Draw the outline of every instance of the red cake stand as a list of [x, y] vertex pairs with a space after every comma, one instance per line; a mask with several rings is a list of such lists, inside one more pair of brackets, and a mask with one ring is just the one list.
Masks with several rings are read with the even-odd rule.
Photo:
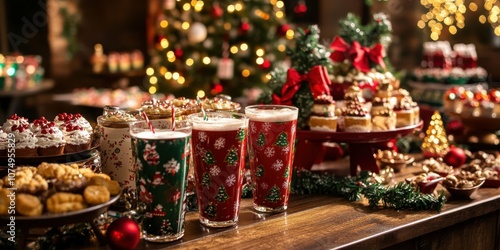
[[373, 155], [373, 149], [375, 145], [383, 142], [387, 142], [393, 139], [399, 138], [414, 132], [423, 128], [423, 120], [417, 124], [386, 131], [358, 132], [329, 132], [302, 130], [297, 130], [297, 144], [294, 165], [300, 168], [310, 169], [316, 160], [316, 156], [322, 149], [322, 142], [343, 142], [348, 144], [350, 157], [350, 172], [352, 176], [358, 175], [358, 165], [361, 170], [371, 171], [378, 174], [380, 170]]

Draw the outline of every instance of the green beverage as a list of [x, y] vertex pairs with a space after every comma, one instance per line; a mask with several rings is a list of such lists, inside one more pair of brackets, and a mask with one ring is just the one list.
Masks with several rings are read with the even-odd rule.
[[191, 125], [185, 121], [178, 121], [173, 132], [169, 123], [166, 129], [156, 129], [153, 134], [144, 120], [130, 124], [130, 132], [132, 140], [132, 148], [135, 161], [139, 203], [139, 207], [144, 208], [142, 226], [143, 238], [148, 241], [155, 242], [164, 242], [173, 241], [182, 238], [184, 234], [184, 220], [186, 209], [185, 203], [188, 167], [190, 156]]

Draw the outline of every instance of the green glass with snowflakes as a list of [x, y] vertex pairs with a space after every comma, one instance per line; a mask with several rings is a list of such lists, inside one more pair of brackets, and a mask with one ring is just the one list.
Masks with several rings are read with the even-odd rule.
[[211, 227], [226, 227], [235, 225], [238, 220], [241, 191], [243, 182], [247, 137], [248, 120], [244, 114], [240, 114], [221, 112], [207, 112], [206, 117], [202, 114], [195, 114], [188, 116], [188, 120], [193, 123], [192, 145], [193, 143], [193, 161], [198, 202], [199, 220], [203, 225]]
[[184, 236], [184, 221], [186, 210], [186, 197], [188, 165], [190, 158], [190, 150], [191, 126], [187, 121], [176, 121], [174, 132], [171, 125], [168, 121], [165, 129], [156, 129], [153, 133], [145, 121], [130, 123], [130, 131], [132, 143], [132, 150], [135, 162], [139, 202], [139, 212], [143, 214], [142, 229], [142, 235], [145, 240], [153, 242], [167, 242], [177, 240]]

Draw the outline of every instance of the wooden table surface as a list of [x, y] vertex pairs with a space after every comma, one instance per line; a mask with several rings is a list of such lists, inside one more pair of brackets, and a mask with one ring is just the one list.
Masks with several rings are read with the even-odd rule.
[[[319, 195], [292, 195], [286, 212], [277, 214], [267, 214], [255, 212], [251, 207], [252, 199], [242, 199], [238, 226], [220, 229], [207, 228], [201, 225], [198, 220], [198, 213], [194, 212], [187, 213], [185, 234], [182, 239], [174, 242], [161, 244], [140, 242], [139, 249], [286, 249], [330, 249], [335, 248], [378, 249], [390, 246], [441, 229], [496, 211], [500, 209], [500, 188], [481, 188], [467, 200], [457, 200], [447, 194], [448, 200], [440, 213], [433, 211], [397, 211], [392, 209], [374, 208], [369, 207], [366, 202], [350, 202], [338, 197]], [[418, 169], [411, 167], [398, 174], [396, 180], [402, 180], [406, 177], [413, 176]], [[437, 186], [438, 191], [444, 188]]]

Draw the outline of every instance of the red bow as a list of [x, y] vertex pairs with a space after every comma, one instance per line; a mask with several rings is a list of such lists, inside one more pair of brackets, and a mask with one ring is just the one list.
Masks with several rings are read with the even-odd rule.
[[385, 69], [385, 64], [383, 60], [383, 46], [379, 43], [375, 44], [372, 48], [361, 46], [360, 42], [354, 41], [350, 46], [340, 37], [336, 37], [330, 46], [333, 51], [330, 56], [331, 59], [336, 62], [341, 62], [348, 58], [351, 61], [354, 67], [363, 72], [367, 72], [370, 71], [370, 61], [374, 62], [380, 65]]
[[329, 94], [329, 87], [327, 86], [331, 84], [326, 68], [318, 65], [313, 67], [308, 73], [301, 76], [299, 72], [292, 68], [288, 69], [287, 74], [287, 81], [282, 87], [281, 92], [281, 96], [274, 94], [272, 96], [272, 100], [273, 104], [289, 105], [293, 105], [292, 100], [294, 96], [299, 89], [303, 81], [307, 81], [309, 85], [313, 98], [323, 94]]

